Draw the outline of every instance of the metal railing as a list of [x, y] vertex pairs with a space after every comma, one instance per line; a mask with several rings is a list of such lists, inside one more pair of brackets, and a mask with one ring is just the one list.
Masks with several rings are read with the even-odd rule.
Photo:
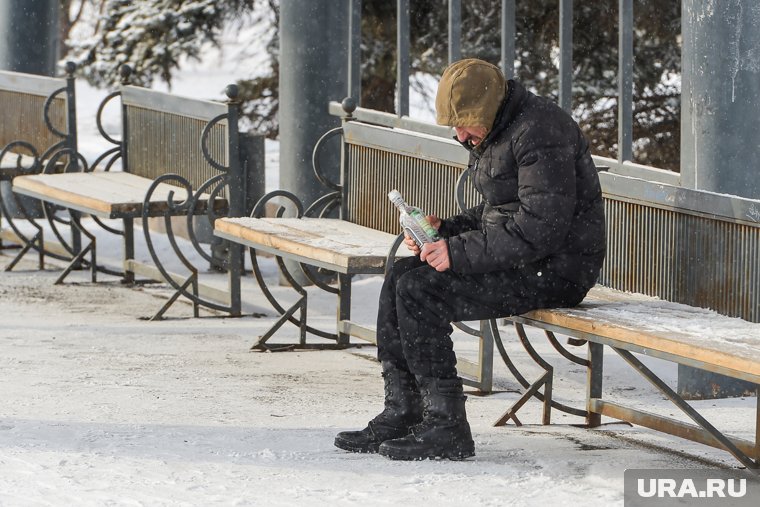
[[[681, 185], [680, 173], [633, 163], [633, 37], [634, 23], [633, 0], [619, 0], [618, 78], [618, 147], [616, 159], [597, 157], [596, 164], [607, 166], [611, 172], [674, 185]], [[573, 0], [558, 0], [559, 28], [558, 40], [559, 106], [570, 112], [572, 105], [571, 96], [573, 68]], [[396, 115], [400, 118], [409, 117], [410, 22], [409, 24], [410, 0], [397, 0], [397, 64]], [[361, 95], [360, 51], [361, 43], [361, 0], [349, 0], [348, 84], [347, 95], [359, 99]], [[507, 78], [512, 78], [514, 73], [516, 25], [515, 20], [516, 0], [501, 0], [501, 17], [500, 21], [501, 41], [501, 68]], [[462, 0], [448, 0], [448, 61], [452, 62], [461, 58]]]

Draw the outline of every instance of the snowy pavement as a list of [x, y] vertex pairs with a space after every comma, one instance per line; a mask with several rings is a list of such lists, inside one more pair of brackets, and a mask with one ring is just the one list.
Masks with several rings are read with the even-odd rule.
[[[140, 320], [161, 307], [168, 293], [163, 287], [128, 288], [106, 275], [99, 284], [88, 283], [86, 273], [74, 273], [63, 287], [52, 285], [58, 270], [36, 271], [30, 259], [13, 272], [0, 272], [0, 390], [3, 402], [0, 412], [0, 506], [90, 506], [113, 505], [177, 506], [248, 505], [406, 505], [415, 502], [432, 505], [623, 505], [623, 473], [626, 468], [697, 468], [736, 467], [736, 462], [725, 452], [612, 421], [593, 431], [569, 425], [583, 422], [579, 418], [553, 412], [553, 426], [539, 426], [541, 405], [533, 399], [519, 412], [525, 426], [492, 427], [492, 423], [518, 397], [519, 386], [499, 360], [495, 367], [495, 393], [486, 397], [470, 391], [467, 408], [478, 455], [466, 461], [393, 462], [377, 455], [354, 455], [332, 447], [335, 432], [361, 427], [381, 408], [382, 384], [372, 345], [338, 351], [248, 352], [252, 338], [266, 330], [275, 316], [250, 282], [245, 285], [247, 298], [265, 317], [222, 318], [208, 313], [193, 320], [189, 304], [178, 304], [163, 322]], [[643, 407], [673, 413], [671, 406], [610, 355], [604, 374], [610, 397], [621, 395]], [[712, 422], [747, 438], [753, 437], [755, 398], [697, 402]], [[584, 371], [558, 358], [537, 334], [534, 342], [556, 366], [555, 396], [561, 401], [581, 406], [584, 393]], [[505, 345], [529, 379], [538, 376], [508, 328], [503, 328]], [[315, 321], [329, 327], [335, 313], [329, 296], [312, 295]], [[358, 282], [370, 302], [380, 283], [377, 277]], [[676, 368], [659, 362], [650, 365], [672, 382]], [[287, 325], [277, 334], [277, 340], [296, 340], [296, 328]], [[358, 318], [371, 318], [375, 308], [366, 304], [356, 311]], [[458, 343], [461, 355], [475, 354], [475, 344]], [[6, 251], [0, 258], [2, 267], [11, 259]]]

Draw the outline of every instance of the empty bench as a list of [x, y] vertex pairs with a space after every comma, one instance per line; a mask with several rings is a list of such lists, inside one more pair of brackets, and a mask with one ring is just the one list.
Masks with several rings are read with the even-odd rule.
[[[97, 124], [102, 135], [112, 145], [88, 167], [84, 166], [77, 172], [17, 176], [13, 181], [13, 191], [71, 210], [73, 227], [86, 239], [79, 253], [55, 282], [60, 284], [80, 262], [88, 258], [93, 283], [99, 272], [120, 276], [127, 283], [135, 283], [138, 276], [170, 284], [176, 292], [153, 318], [159, 318], [178, 297], [183, 296], [192, 302], [196, 317], [200, 306], [239, 315], [241, 310], [239, 283], [242, 267], [242, 256], [239, 247], [231, 247], [227, 258], [228, 290], [205, 287], [199, 283], [200, 268], [193, 263], [190, 252], [179, 247], [178, 229], [188, 236], [196, 253], [210, 263], [214, 260], [208, 245], [200, 242], [195, 233], [196, 216], [204, 216], [210, 225], [217, 216], [239, 216], [245, 214], [246, 180], [240, 158], [236, 86], [232, 85], [226, 90], [230, 101], [226, 104], [178, 96], [126, 84], [131, 71], [126, 66], [122, 71], [123, 83], [119, 89], [106, 97], [98, 110]], [[112, 267], [99, 264], [97, 254], [97, 236], [91, 227], [100, 227], [108, 233], [123, 236], [122, 266]], [[108, 103], [118, 97], [121, 101], [121, 139], [111, 136], [102, 128], [102, 114]], [[135, 256], [135, 236], [134, 223], [140, 220], [152, 263], [139, 262]], [[166, 237], [172, 248], [171, 259], [166, 259], [156, 246], [159, 236]], [[180, 274], [170, 271], [166, 261], [178, 261], [186, 270]], [[156, 232], [151, 225], [157, 219], [164, 223], [164, 231]], [[121, 229], [109, 225], [108, 220], [121, 221]], [[81, 215], [88, 216], [93, 220], [85, 226]], [[179, 227], [178, 218], [187, 225]]]
[[[0, 125], [0, 162], [0, 219], [4, 218], [10, 228], [4, 230], [0, 223], [0, 248], [5, 241], [22, 248], [5, 269], [12, 270], [23, 256], [30, 250], [37, 251], [39, 268], [44, 269], [44, 255], [63, 260], [69, 259], [77, 253], [79, 239], [75, 231], [71, 237], [58, 230], [62, 228], [68, 229], [68, 217], [50, 208], [41, 209], [34, 200], [16, 200], [10, 190], [10, 184], [15, 176], [45, 172], [59, 172], [77, 168], [77, 142], [74, 75], [75, 67], [70, 61], [66, 66], [66, 78], [48, 77], [0, 70], [0, 107], [2, 114]], [[43, 241], [46, 228], [58, 241]]]
[[[474, 201], [475, 191], [463, 175], [467, 166], [467, 152], [451, 139], [421, 135], [415, 138], [406, 131], [362, 122], [352, 115], [354, 107], [351, 101], [344, 101], [345, 110], [333, 104], [333, 113], [345, 116], [342, 126], [325, 134], [315, 147], [314, 166], [318, 179], [327, 185], [329, 192], [306, 210], [294, 194], [280, 190], [269, 193], [258, 202], [251, 218], [220, 218], [215, 225], [214, 235], [250, 248], [255, 275], [263, 292], [280, 315], [272, 327], [253, 344], [253, 349], [272, 350], [267, 341], [284, 323], [291, 322], [299, 327], [299, 343], [284, 346], [307, 347], [306, 333], [332, 340], [332, 344], [315, 346], [347, 347], [352, 337], [375, 343], [375, 328], [351, 320], [352, 280], [356, 275], [383, 274], [389, 261], [399, 255], [409, 255], [406, 248], [398, 249], [401, 240], [398, 213], [386, 196], [395, 187], [412, 203], [431, 213], [446, 216], [456, 213], [460, 206]], [[465, 382], [487, 393], [492, 387], [492, 336], [495, 322], [485, 321], [475, 327], [458, 322], [456, 327], [479, 340], [477, 358], [474, 362], [460, 356], [457, 366]], [[304, 276], [320, 288], [335, 294], [338, 300], [336, 330], [319, 329], [308, 323], [307, 292], [303, 285]], [[295, 303], [286, 306], [277, 301], [260, 272], [256, 256], [257, 251], [276, 255], [283, 274], [299, 294]], [[332, 137], [341, 137], [344, 153], [340, 184], [330, 182], [322, 173], [319, 162], [319, 151]], [[338, 282], [330, 285], [319, 272], [320, 268], [334, 273]], [[267, 206], [274, 201], [281, 205], [274, 217], [265, 217]], [[436, 181], [436, 188], [447, 189], [436, 195], [430, 192], [429, 181]], [[290, 272], [293, 266], [284, 261], [298, 262], [304, 274]], [[393, 125], [399, 120], [391, 114], [380, 119]], [[329, 218], [331, 209], [338, 209], [338, 218]], [[437, 128], [438, 133], [449, 133], [449, 129]]]

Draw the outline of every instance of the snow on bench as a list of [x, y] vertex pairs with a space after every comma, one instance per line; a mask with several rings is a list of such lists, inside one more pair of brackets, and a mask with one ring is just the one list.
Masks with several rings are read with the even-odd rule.
[[580, 336], [593, 336], [601, 342], [638, 349], [646, 355], [663, 356], [682, 363], [690, 362], [700, 366], [710, 366], [711, 370], [760, 384], [760, 324], [722, 315], [710, 310], [672, 302], [641, 294], [623, 292], [597, 285], [578, 307], [566, 309], [536, 310], [522, 315], [518, 318], [524, 323], [560, 327], [566, 332], [572, 330]]

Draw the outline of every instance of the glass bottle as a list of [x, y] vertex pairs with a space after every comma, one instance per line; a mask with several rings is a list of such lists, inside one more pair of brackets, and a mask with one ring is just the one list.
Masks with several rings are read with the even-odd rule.
[[417, 245], [421, 248], [424, 243], [431, 243], [442, 239], [436, 230], [428, 221], [425, 214], [420, 208], [412, 206], [406, 203], [399, 191], [395, 189], [388, 193], [388, 197], [401, 213], [399, 219], [403, 228], [414, 240]]

